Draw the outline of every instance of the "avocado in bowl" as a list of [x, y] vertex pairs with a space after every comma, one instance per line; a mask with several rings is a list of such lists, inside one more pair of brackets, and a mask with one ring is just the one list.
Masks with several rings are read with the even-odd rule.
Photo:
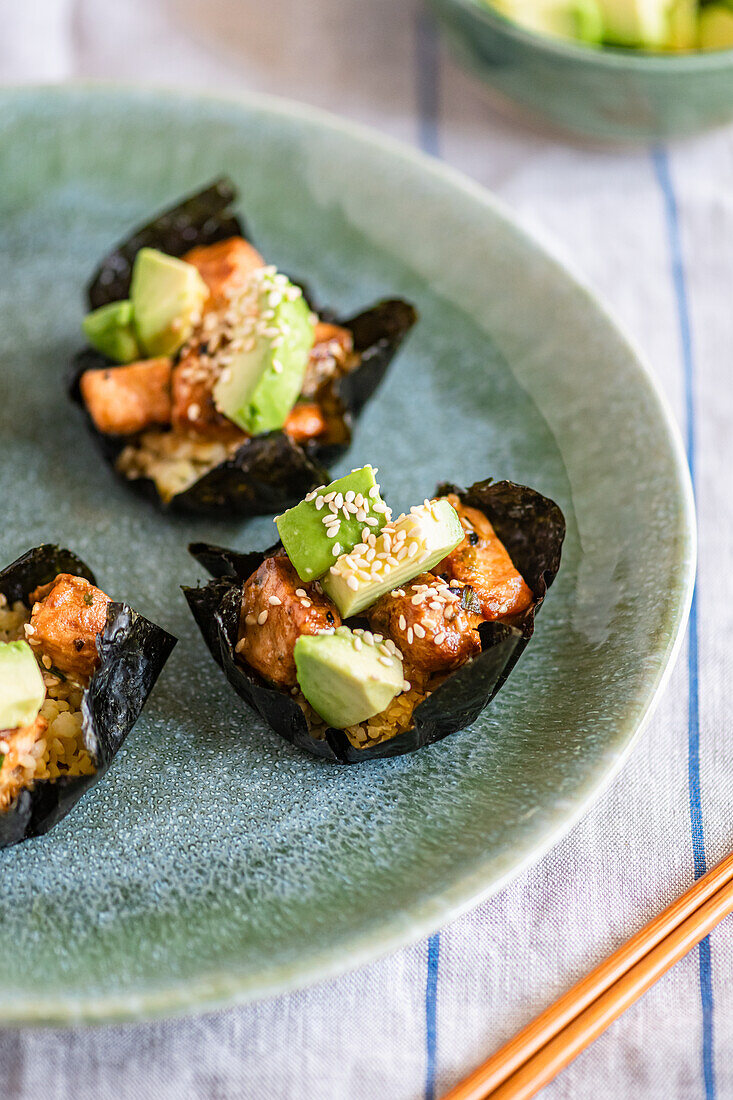
[[639, 142], [684, 136], [725, 123], [733, 117], [733, 48], [727, 15], [733, 26], [733, 11], [718, 3], [682, 5], [681, 0], [660, 12], [654, 1], [616, 0], [568, 0], [567, 5], [499, 0], [495, 7], [485, 0], [430, 0], [433, 8], [470, 66], [503, 98], [519, 106], [523, 112], [567, 134], [607, 142]]

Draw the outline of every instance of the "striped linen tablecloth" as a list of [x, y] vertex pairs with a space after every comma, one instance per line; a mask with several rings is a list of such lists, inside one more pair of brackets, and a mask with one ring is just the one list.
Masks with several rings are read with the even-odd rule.
[[[674, 146], [615, 153], [567, 145], [496, 115], [483, 89], [452, 62], [418, 0], [271, 0], [33, 0], [28, 4], [0, 0], [0, 81], [59, 80], [81, 76], [181, 83], [211, 89], [272, 91], [340, 112], [423, 148], [497, 192], [523, 222], [575, 268], [611, 307], [645, 350], [680, 423], [694, 479], [700, 524], [699, 582], [685, 648], [648, 730], [610, 789], [564, 841], [499, 895], [425, 941], [344, 978], [262, 1004], [199, 1018], [142, 1026], [64, 1031], [0, 1031], [0, 1096], [13, 1100], [241, 1100], [264, 1097], [310, 1100], [437, 1097], [726, 853], [733, 840], [733, 748], [730, 744], [733, 610], [723, 588], [733, 568], [733, 128]], [[733, 925], [728, 923], [677, 966], [545, 1091], [548, 1099], [615, 1097], [654, 1100], [733, 1097]]]

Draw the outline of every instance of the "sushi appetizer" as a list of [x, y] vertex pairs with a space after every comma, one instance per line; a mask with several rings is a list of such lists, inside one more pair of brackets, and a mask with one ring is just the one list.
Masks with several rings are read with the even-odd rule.
[[124, 604], [113, 602], [97, 585], [88, 567], [70, 551], [44, 544], [28, 552], [0, 573], [0, 849], [48, 831], [71, 810], [86, 790], [103, 775], [137, 719], [156, 680], [177, 640]]
[[353, 420], [379, 384], [417, 314], [406, 301], [385, 301], [358, 315], [340, 320], [316, 313], [301, 287], [261, 256], [230, 207], [237, 195], [228, 181], [219, 181], [138, 230], [103, 261], [89, 288], [90, 311], [82, 325], [90, 347], [76, 357], [70, 394], [83, 406], [106, 457], [121, 478], [166, 507], [198, 512], [253, 514], [272, 512], [293, 503], [329, 475], [323, 466], [349, 446]]
[[183, 590], [212, 654], [237, 692], [283, 737], [321, 757], [344, 763], [410, 752], [471, 724], [502, 685], [533, 632], [534, 618], [559, 567], [565, 524], [559, 506], [532, 490], [509, 482], [481, 481], [465, 491], [444, 484], [434, 496], [394, 519], [382, 497], [374, 468], [368, 465], [309, 493], [304, 500], [275, 519], [281, 542], [264, 553], [241, 554], [205, 544], [192, 544], [191, 553], [216, 578], [204, 587]]

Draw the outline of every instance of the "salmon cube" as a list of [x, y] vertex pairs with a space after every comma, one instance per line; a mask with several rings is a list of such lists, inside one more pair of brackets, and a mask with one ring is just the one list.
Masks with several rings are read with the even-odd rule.
[[244, 286], [253, 272], [265, 265], [264, 259], [254, 247], [241, 237], [234, 237], [206, 246], [199, 246], [189, 251], [182, 259], [196, 267], [209, 288], [210, 296], [206, 309], [217, 308], [234, 292]]
[[167, 426], [171, 418], [171, 397], [170, 392], [172, 361], [168, 358], [155, 358], [136, 362], [128, 365], [85, 371], [80, 380], [81, 395], [95, 425], [100, 432], [113, 435], [130, 435], [154, 426]]
[[32, 610], [30, 625], [27, 631], [28, 639], [32, 645], [49, 658], [60, 671], [85, 678], [91, 675], [99, 661], [95, 638], [105, 629], [110, 598], [84, 578], [68, 574], [59, 574], [53, 582], [37, 589], [31, 594]]

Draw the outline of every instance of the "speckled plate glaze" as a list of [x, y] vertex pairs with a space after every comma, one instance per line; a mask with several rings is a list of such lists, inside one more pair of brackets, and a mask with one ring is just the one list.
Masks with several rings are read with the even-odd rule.
[[[418, 155], [302, 108], [267, 100], [224, 101], [140, 90], [69, 87], [0, 92], [0, 318], [2, 562], [45, 540], [74, 546], [112, 596], [120, 595], [181, 639], [150, 702], [108, 775], [49, 836], [0, 853], [0, 928], [7, 943], [0, 976], [0, 1022], [63, 1022], [144, 1017], [227, 1004], [292, 988], [357, 965], [426, 933], [496, 889], [568, 829], [623, 758], [663, 683], [688, 610], [694, 564], [694, 520], [687, 472], [670, 418], [636, 354], [587, 291], [508, 219], [485, 192]], [[539, 618], [535, 638], [498, 698], [473, 727], [411, 756], [344, 769], [305, 756], [274, 735], [237, 699], [208, 655], [177, 586], [201, 576], [185, 547], [190, 540], [265, 546], [272, 537], [270, 520], [228, 524], [163, 517], [115, 483], [63, 393], [66, 365], [78, 344], [84, 285], [97, 260], [129, 227], [180, 195], [226, 171], [240, 186], [244, 213], [265, 254], [345, 311], [389, 291], [416, 302], [423, 318], [358, 426], [351, 451], [336, 472], [367, 460], [378, 464], [391, 505], [403, 509], [444, 480], [467, 484], [488, 474], [530, 484], [561, 503], [569, 524], [562, 569]]]

